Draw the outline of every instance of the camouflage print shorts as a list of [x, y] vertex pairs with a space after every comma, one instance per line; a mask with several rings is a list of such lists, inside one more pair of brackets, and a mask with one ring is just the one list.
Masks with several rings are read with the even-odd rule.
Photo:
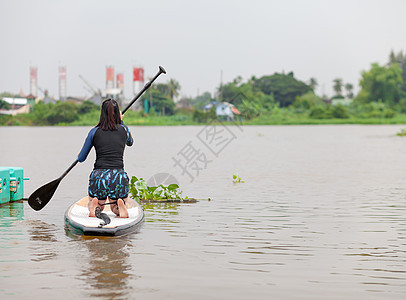
[[100, 200], [104, 200], [108, 197], [113, 200], [124, 199], [128, 197], [129, 189], [129, 179], [127, 173], [122, 169], [94, 169], [90, 175], [89, 180], [88, 195], [93, 198], [95, 197]]

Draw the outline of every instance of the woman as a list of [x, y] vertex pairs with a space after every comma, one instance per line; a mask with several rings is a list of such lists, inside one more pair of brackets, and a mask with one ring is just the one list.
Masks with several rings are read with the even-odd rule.
[[85, 161], [92, 147], [95, 146], [96, 155], [96, 159], [92, 173], [90, 174], [88, 191], [89, 199], [89, 217], [95, 217], [95, 211], [98, 206], [102, 211], [107, 198], [116, 203], [111, 204], [111, 210], [119, 217], [124, 218], [128, 218], [128, 213], [125, 203], [128, 197], [128, 191], [129, 179], [124, 169], [123, 156], [125, 145], [132, 146], [133, 140], [130, 132], [127, 126], [122, 123], [123, 116], [119, 110], [117, 102], [112, 99], [108, 99], [103, 102], [101, 109], [100, 121], [89, 133], [82, 149], [78, 156], [79, 163]]

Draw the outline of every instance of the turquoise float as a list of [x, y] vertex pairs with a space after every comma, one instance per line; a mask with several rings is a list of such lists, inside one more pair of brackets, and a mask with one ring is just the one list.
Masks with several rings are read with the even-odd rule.
[[24, 178], [23, 172], [24, 174], [23, 168], [19, 167], [0, 167], [0, 205], [6, 203], [20, 200], [24, 198], [24, 186], [23, 184], [24, 180], [28, 180], [28, 178]]

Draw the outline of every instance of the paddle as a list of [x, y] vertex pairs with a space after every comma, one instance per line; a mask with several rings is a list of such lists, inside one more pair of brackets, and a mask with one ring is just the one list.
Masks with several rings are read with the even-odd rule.
[[[29, 204], [34, 210], [38, 211], [45, 207], [51, 199], [60, 183], [65, 176], [75, 167], [78, 162], [77, 158], [70, 167], [58, 178], [50, 182], [39, 188], [30, 195], [28, 199]], [[132, 100], [122, 112], [123, 115], [140, 97], [152, 84], [162, 73], [167, 74], [163, 67], [159, 66], [159, 70], [155, 76], [148, 82], [147, 82], [143, 88]]]

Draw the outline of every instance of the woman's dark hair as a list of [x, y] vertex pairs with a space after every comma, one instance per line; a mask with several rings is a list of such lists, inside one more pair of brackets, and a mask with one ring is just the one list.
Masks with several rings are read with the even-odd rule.
[[119, 109], [118, 104], [115, 100], [111, 99], [107, 99], [102, 103], [100, 119], [98, 124], [95, 126], [100, 128], [103, 130], [117, 130], [118, 126], [116, 125], [121, 124], [120, 110], [119, 112]]

